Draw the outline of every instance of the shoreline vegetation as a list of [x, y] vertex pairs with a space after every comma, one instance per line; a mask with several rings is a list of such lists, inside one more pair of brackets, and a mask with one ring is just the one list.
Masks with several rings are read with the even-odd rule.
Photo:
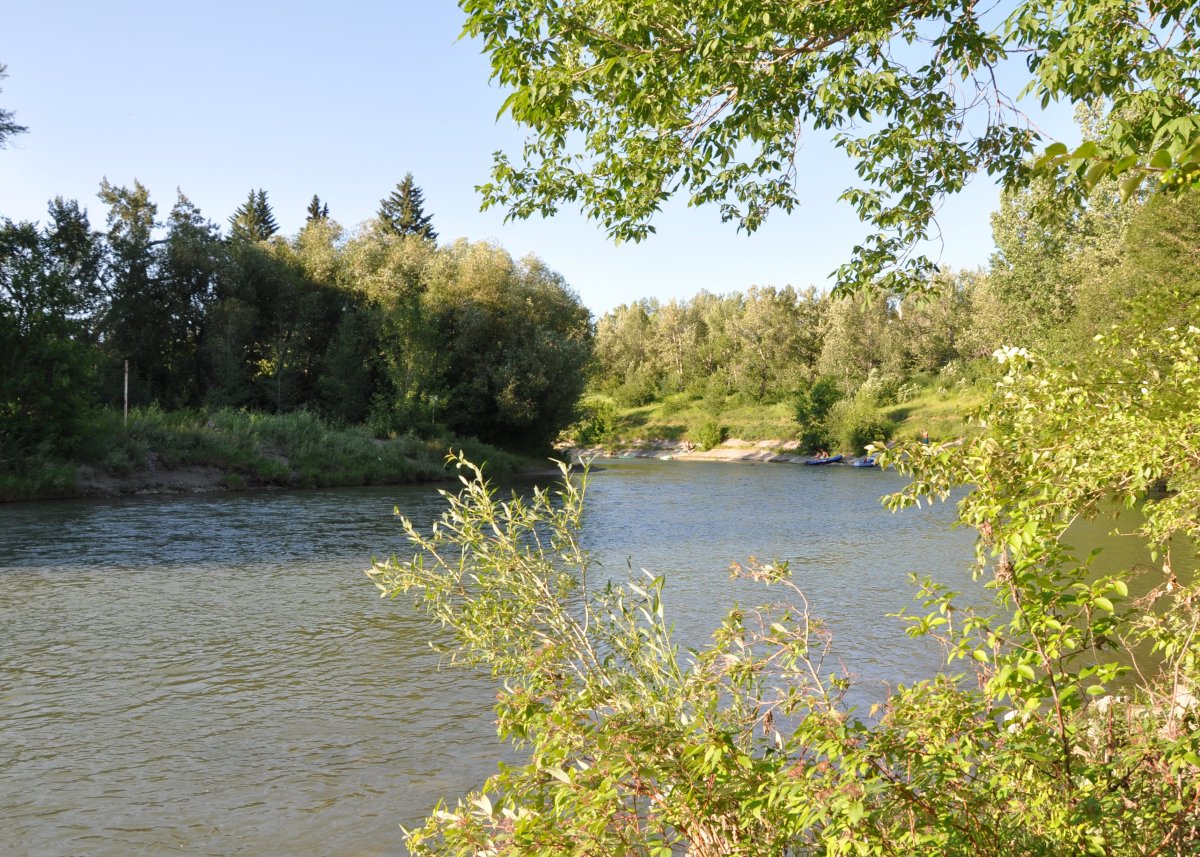
[[813, 431], [798, 421], [795, 408], [788, 402], [772, 404], [739, 404], [731, 398], [720, 409], [686, 393], [663, 397], [645, 405], [620, 409], [613, 400], [596, 394], [586, 397], [581, 408], [585, 418], [568, 430], [559, 446], [577, 458], [644, 458], [783, 463], [802, 463], [822, 448], [850, 459], [866, 455], [865, 444], [921, 439], [926, 431], [931, 442], [940, 445], [957, 443], [976, 432], [968, 417], [982, 403], [984, 394], [978, 386], [966, 384], [950, 388], [933, 383], [921, 384], [917, 378], [900, 400], [876, 406], [881, 419], [872, 426], [883, 429], [877, 433]]
[[[412, 432], [380, 438], [367, 426], [339, 427], [306, 410], [272, 415], [228, 408], [172, 411], [151, 407], [131, 410], [127, 427], [116, 409], [102, 409], [88, 417], [91, 429], [75, 454], [68, 457], [40, 451], [0, 469], [0, 502], [406, 484], [454, 480], [444, 458], [450, 452], [485, 462], [489, 478], [500, 479], [552, 472], [541, 457], [510, 452], [496, 446], [435, 429], [424, 437]], [[621, 409], [603, 435], [582, 443], [579, 430], [568, 431], [558, 449], [572, 461], [587, 458], [645, 458], [754, 463], [801, 463], [813, 453], [799, 436], [799, 426], [787, 407], [764, 405], [733, 407], [721, 413], [717, 435], [703, 442], [711, 410], [680, 393], [640, 407]], [[916, 439], [926, 429], [934, 442], [946, 443], [968, 434], [966, 415], [978, 402], [975, 390], [919, 390], [910, 400], [882, 409], [892, 426], [887, 438]], [[835, 449], [852, 457], [864, 454], [863, 450]]]
[[7, 468], [0, 468], [0, 502], [149, 495], [364, 486], [455, 480], [454, 470], [446, 466], [447, 453], [467, 453], [486, 461], [490, 476], [502, 479], [546, 470], [535, 459], [443, 431], [424, 438], [409, 434], [377, 439], [367, 427], [337, 427], [306, 411], [274, 415], [228, 409], [169, 412], [152, 408], [131, 410], [127, 427], [114, 409], [96, 412], [85, 441], [70, 459], [38, 452]]

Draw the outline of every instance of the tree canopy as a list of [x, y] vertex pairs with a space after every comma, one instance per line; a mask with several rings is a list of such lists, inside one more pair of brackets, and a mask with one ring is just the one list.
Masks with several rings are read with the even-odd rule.
[[1130, 2], [1114, 0], [1077, 4], [1024, 0], [1005, 13], [960, 0], [857, 2], [614, 0], [459, 0], [467, 18], [464, 33], [481, 39], [498, 83], [512, 91], [501, 109], [531, 132], [518, 158], [497, 153], [492, 181], [481, 188], [485, 206], [502, 205], [513, 218], [552, 214], [562, 203], [576, 204], [618, 240], [640, 240], [654, 231], [652, 217], [671, 195], [684, 195], [692, 205], [717, 204], [723, 218], [753, 232], [773, 209], [792, 210], [798, 203], [801, 142], [806, 129], [827, 132], [854, 162], [862, 183], [841, 195], [875, 231], [838, 272], [841, 283], [900, 285], [934, 266], [913, 247], [934, 234], [938, 203], [982, 171], [1013, 187], [1027, 178], [1029, 156], [1045, 143], [1002, 82], [1024, 74], [1027, 93], [1039, 102], [1106, 100], [1115, 119], [1074, 153], [1053, 145], [1040, 165], [1094, 182], [1106, 175], [1124, 175], [1128, 189], [1151, 174], [1173, 188], [1200, 176], [1200, 96], [1194, 83], [1200, 64], [1200, 10], [1194, 2]]
[[235, 407], [284, 412], [306, 409], [340, 423], [365, 423], [378, 435], [455, 433], [541, 451], [572, 421], [591, 356], [593, 332], [589, 313], [559, 275], [532, 256], [517, 262], [499, 247], [462, 241], [441, 247], [420, 235], [396, 235], [373, 226], [349, 234], [329, 216], [326, 204], [314, 196], [305, 226], [293, 237], [280, 236], [264, 190], [253, 191], [232, 218], [228, 237], [181, 193], [164, 218], [145, 185], [117, 186], [104, 181], [99, 196], [106, 208], [106, 231], [96, 234], [76, 202], [53, 201], [46, 227], [0, 219], [0, 359], [9, 370], [0, 381], [0, 470], [20, 463], [40, 443], [48, 454], [69, 454], [85, 436], [93, 403], [121, 403], [127, 388], [130, 405], [171, 408]]

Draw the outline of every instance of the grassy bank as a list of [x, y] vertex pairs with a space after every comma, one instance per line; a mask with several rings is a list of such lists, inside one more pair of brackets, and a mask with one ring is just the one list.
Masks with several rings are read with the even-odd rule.
[[486, 461], [491, 476], [502, 478], [532, 467], [532, 461], [477, 441], [449, 436], [419, 438], [410, 435], [378, 440], [362, 427], [338, 428], [307, 412], [273, 415], [231, 410], [167, 412], [151, 409], [131, 411], [127, 427], [117, 411], [98, 411], [85, 443], [67, 460], [38, 452], [0, 467], [0, 501], [184, 490], [239, 490], [267, 487], [323, 487], [424, 482], [453, 477], [444, 462], [448, 450], [463, 450], [472, 461]]
[[[677, 393], [642, 406], [621, 408], [612, 400], [602, 396], [589, 397], [593, 410], [608, 411], [607, 424], [592, 432], [591, 445], [630, 446], [656, 440], [688, 440], [703, 446], [709, 446], [716, 426], [721, 438], [737, 438], [748, 441], [775, 440], [801, 440], [804, 436], [804, 427], [798, 422], [795, 403], [789, 402], [762, 404], [742, 402], [732, 398], [718, 406], [701, 396]], [[889, 438], [917, 438], [926, 430], [933, 442], [943, 442], [964, 436], [969, 431], [967, 417], [983, 400], [983, 391], [973, 386], [942, 387], [928, 382], [909, 385], [903, 401], [877, 406], [876, 411], [889, 425]], [[857, 454], [862, 450], [838, 449], [844, 453]]]

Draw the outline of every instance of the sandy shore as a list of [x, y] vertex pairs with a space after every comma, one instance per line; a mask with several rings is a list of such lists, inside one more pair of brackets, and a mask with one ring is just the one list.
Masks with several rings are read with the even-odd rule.
[[610, 451], [603, 448], [573, 449], [568, 451], [575, 459], [606, 458], [649, 458], [665, 460], [720, 461], [778, 463], [802, 463], [812, 455], [801, 452], [799, 441], [770, 440], [750, 441], [732, 438], [709, 450], [702, 450], [685, 441], [660, 440], [640, 442]]

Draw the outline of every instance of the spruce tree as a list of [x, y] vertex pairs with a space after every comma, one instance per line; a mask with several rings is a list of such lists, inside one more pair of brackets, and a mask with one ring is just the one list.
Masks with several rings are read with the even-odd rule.
[[229, 219], [231, 225], [230, 238], [235, 241], [261, 241], [269, 239], [279, 228], [268, 200], [265, 190], [260, 189], [257, 191], [251, 190], [245, 203], [240, 206]]
[[432, 216], [424, 212], [424, 203], [423, 192], [413, 181], [413, 173], [409, 172], [390, 195], [381, 202], [378, 218], [385, 230], [397, 235], [415, 235], [436, 242], [438, 236], [431, 223]]
[[312, 222], [316, 220], [323, 220], [328, 219], [329, 213], [329, 208], [327, 203], [322, 203], [318, 195], [314, 194], [312, 199], [307, 209], [307, 222]]

